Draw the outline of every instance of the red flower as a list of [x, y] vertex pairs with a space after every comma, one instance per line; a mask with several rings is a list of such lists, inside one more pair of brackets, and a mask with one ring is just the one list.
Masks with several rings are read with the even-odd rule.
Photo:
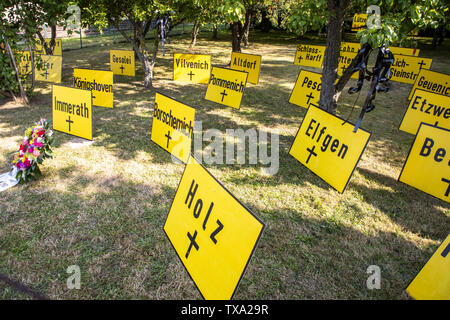
[[21, 144], [19, 148], [19, 150], [24, 151], [25, 151], [25, 146], [24, 146]]
[[40, 130], [42, 131], [39, 131], [35, 134], [38, 134], [36, 135], [40, 137], [41, 136], [46, 132], [44, 130]]

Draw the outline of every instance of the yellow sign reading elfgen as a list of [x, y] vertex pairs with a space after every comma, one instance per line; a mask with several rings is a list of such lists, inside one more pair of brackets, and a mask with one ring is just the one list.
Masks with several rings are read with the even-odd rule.
[[321, 79], [322, 75], [319, 73], [304, 70], [300, 70], [300, 72], [297, 79], [290, 97], [289, 102], [307, 109], [311, 103], [314, 104], [318, 104], [320, 98], [321, 84]]
[[425, 265], [419, 273], [410, 284], [406, 290], [414, 299], [421, 300], [450, 300], [450, 234], [449, 234]]
[[182, 54], [178, 53], [174, 53], [173, 60], [173, 80], [176, 81], [196, 83], [208, 83], [211, 71], [211, 55]]
[[296, 65], [312, 67], [321, 68], [323, 63], [323, 60], [325, 52], [325, 46], [308, 45], [304, 44], [298, 44], [296, 53], [294, 63]]
[[358, 162], [366, 147], [372, 133], [360, 129], [355, 133], [353, 133], [354, 125], [331, 114], [319, 108], [314, 105], [310, 105], [289, 152], [292, 156], [338, 191], [342, 193], [345, 189]]
[[79, 89], [53, 85], [52, 90], [52, 103], [53, 125], [53, 129], [59, 131], [90, 140], [92, 140], [92, 92], [88, 90]]
[[248, 76], [247, 82], [254, 84], [258, 84], [259, 80], [260, 71], [261, 63], [261, 55], [256, 55], [234, 52], [232, 52], [230, 69], [247, 72]]
[[406, 111], [400, 126], [399, 130], [401, 130], [412, 134], [416, 134], [421, 122], [444, 128], [450, 130], [450, 96], [442, 95], [427, 91], [416, 89]]
[[110, 50], [110, 67], [114, 74], [120, 75], [131, 76], [135, 76], [135, 54], [133, 50]]
[[399, 177], [399, 181], [407, 184], [426, 193], [450, 203], [450, 130], [433, 126], [425, 123], [421, 123], [412, 146]]
[[247, 81], [248, 73], [240, 71], [216, 67], [213, 67], [211, 73], [205, 97], [204, 99], [235, 108], [239, 109]]
[[421, 89], [448, 96], [450, 96], [450, 75], [445, 74], [429, 70], [421, 69], [417, 77], [413, 87], [407, 99], [411, 99], [415, 89]]
[[104, 107], [113, 108], [113, 72], [111, 71], [96, 70], [84, 69], [74, 69], [74, 73], [73, 84], [75, 88], [83, 89], [92, 91], [92, 100], [93, 105], [98, 106]]
[[357, 31], [362, 30], [365, 26], [368, 18], [368, 14], [362, 13], [363, 14], [356, 13], [353, 17], [351, 31]]
[[191, 156], [182, 177], [164, 226], [164, 230], [181, 261], [204, 298], [222, 300], [231, 299], [236, 289], [254, 250], [265, 225], [243, 205], [226, 189], [200, 164]]
[[62, 67], [62, 56], [50, 55], [39, 55], [42, 59], [43, 65], [43, 69], [39, 70], [35, 69], [35, 79], [41, 81], [60, 83], [61, 81]]
[[432, 59], [427, 58], [423, 58], [411, 56], [398, 55], [394, 55], [394, 62], [391, 67], [392, 74], [391, 81], [395, 81], [404, 83], [413, 84], [416, 80], [419, 73], [422, 69], [430, 69], [432, 61]]
[[[62, 43], [61, 39], [55, 39], [55, 46], [53, 51], [53, 55], [57, 55], [62, 56]], [[39, 42], [35, 45], [35, 48], [36, 54], [44, 54], [46, 53], [45, 50], [43, 46], [40, 42], [40, 40], [36, 40]], [[44, 39], [48, 47], [50, 47], [50, 43], [51, 39], [47, 39], [49, 38], [45, 39]]]
[[189, 158], [194, 127], [195, 109], [157, 92], [155, 98], [153, 119], [151, 135], [151, 140], [177, 158], [186, 164]]

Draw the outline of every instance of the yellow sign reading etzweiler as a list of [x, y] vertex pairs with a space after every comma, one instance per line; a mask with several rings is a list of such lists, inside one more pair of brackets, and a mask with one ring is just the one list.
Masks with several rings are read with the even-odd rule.
[[240, 71], [216, 67], [213, 67], [211, 73], [205, 97], [204, 99], [235, 108], [239, 109], [247, 81], [248, 73]]
[[445, 74], [425, 69], [421, 69], [417, 77], [413, 87], [407, 99], [411, 99], [415, 89], [421, 89], [448, 96], [450, 96], [450, 75]]
[[211, 55], [186, 54], [174, 53], [173, 60], [173, 80], [176, 81], [196, 83], [208, 83], [209, 78], [211, 70]]
[[111, 71], [96, 70], [84, 69], [74, 69], [74, 73], [73, 84], [75, 88], [83, 89], [92, 91], [92, 100], [93, 105], [98, 106], [104, 107], [113, 108], [113, 72]]
[[321, 68], [323, 63], [323, 59], [325, 51], [325, 46], [310, 45], [304, 44], [298, 44], [296, 53], [294, 63], [296, 65], [312, 67]]
[[314, 72], [305, 70], [300, 70], [300, 71], [293, 89], [290, 97], [289, 102], [307, 109], [311, 103], [314, 104], [318, 104], [320, 98], [321, 84], [321, 80], [322, 74]]
[[110, 50], [110, 67], [114, 74], [120, 75], [131, 76], [135, 76], [135, 54], [133, 50]]
[[35, 69], [35, 79], [41, 81], [60, 83], [61, 82], [62, 68], [62, 56], [50, 55], [39, 55], [42, 59], [43, 65], [43, 69], [39, 70]]
[[258, 84], [261, 64], [261, 56], [259, 55], [248, 54], [235, 52], [232, 52], [230, 69], [247, 72], [248, 76], [247, 82], [254, 84]]

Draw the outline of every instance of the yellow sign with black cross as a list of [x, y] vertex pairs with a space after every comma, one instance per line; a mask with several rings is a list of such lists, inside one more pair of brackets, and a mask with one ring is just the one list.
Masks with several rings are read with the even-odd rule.
[[363, 29], [366, 25], [367, 20], [368, 18], [368, 14], [364, 13], [355, 13], [353, 17], [351, 31], [358, 31]]
[[115, 74], [120, 75], [131, 76], [135, 76], [135, 54], [133, 50], [110, 50], [110, 65], [111, 71]]
[[302, 44], [298, 44], [297, 47], [294, 63], [296, 65], [311, 67], [322, 68], [323, 60], [325, 52], [325, 46], [312, 45]]
[[248, 54], [244, 53], [232, 52], [230, 69], [234, 70], [243, 71], [248, 73], [248, 77], [247, 82], [254, 84], [258, 84], [259, 80], [260, 71], [261, 65], [261, 56], [259, 55]]
[[411, 99], [415, 89], [420, 89], [448, 96], [450, 96], [450, 75], [445, 74], [429, 70], [421, 69], [419, 73], [408, 97], [408, 99]]
[[292, 156], [335, 189], [341, 193], [343, 193], [359, 160], [363, 153], [371, 136], [370, 132], [361, 129], [353, 133], [354, 125], [319, 108], [311, 104], [304, 118], [289, 152]]
[[228, 106], [239, 109], [246, 85], [248, 76], [248, 73], [240, 71], [217, 67], [213, 67], [211, 73], [205, 97], [205, 99], [211, 101]]
[[61, 86], [53, 85], [52, 90], [52, 99], [53, 129], [61, 132], [80, 137], [85, 139], [92, 140], [92, 93], [90, 90], [86, 90]]
[[18, 65], [18, 70], [20, 75], [28, 75], [32, 74], [32, 69], [31, 56], [29, 51], [17, 51], [16, 54], [16, 58]]
[[61, 82], [62, 70], [62, 56], [50, 55], [40, 55], [43, 63], [43, 69], [39, 70], [36, 67], [35, 72], [35, 80], [42, 81], [50, 82], [59, 83]]
[[191, 156], [183, 174], [164, 226], [164, 231], [190, 276], [204, 298], [218, 300], [231, 299], [236, 289], [260, 237], [264, 224], [236, 198], [197, 161]]
[[191, 149], [191, 143], [193, 135], [195, 114], [195, 109], [162, 94], [156, 92], [154, 107], [153, 120], [151, 134], [151, 140], [178, 159], [185, 163], [188, 161]]
[[[62, 40], [60, 39], [55, 39], [55, 46], [53, 50], [53, 55], [57, 55], [62, 56]], [[36, 54], [46, 54], [45, 50], [40, 40], [38, 38], [35, 46], [35, 50]], [[50, 43], [51, 39], [47, 38], [45, 39], [44, 39], [48, 47], [50, 47]]]
[[389, 49], [394, 55], [399, 55], [414, 56], [418, 57], [421, 49], [413, 48], [393, 47], [395, 46], [391, 47], [389, 47]]
[[392, 76], [390, 80], [410, 84], [414, 84], [420, 71], [423, 69], [430, 69], [432, 61], [432, 59], [412, 56], [407, 56], [398, 54], [394, 56], [394, 61], [390, 68], [392, 72]]
[[211, 55], [184, 54], [178, 53], [174, 53], [173, 58], [173, 80], [175, 81], [195, 83], [208, 83], [211, 71]]
[[[357, 54], [357, 51], [356, 53], [351, 51], [340, 51], [339, 62], [338, 67], [337, 74], [339, 77], [343, 75], [344, 72], [349, 66], [355, 58]], [[359, 72], [356, 72], [352, 74], [351, 78], [354, 79], [358, 79], [359, 75]]]
[[450, 203], [450, 130], [433, 126], [425, 123], [421, 123], [410, 151], [408, 155], [399, 177], [400, 181], [426, 193]]
[[84, 89], [92, 91], [92, 104], [96, 106], [106, 107], [109, 108], [113, 108], [113, 71], [96, 70], [75, 68], [74, 71], [73, 84], [74, 88]]
[[300, 70], [300, 71], [293, 89], [290, 96], [289, 103], [297, 105], [302, 107], [308, 109], [310, 104], [318, 104], [320, 97], [321, 86], [321, 82], [322, 74], [314, 72], [305, 70]]
[[410, 101], [399, 128], [401, 130], [415, 135], [417, 132], [421, 122], [444, 128], [450, 130], [450, 96], [447, 96], [419, 89], [416, 89]]
[[421, 270], [409, 285], [406, 290], [410, 296], [417, 300], [450, 300], [450, 233], [434, 253]]

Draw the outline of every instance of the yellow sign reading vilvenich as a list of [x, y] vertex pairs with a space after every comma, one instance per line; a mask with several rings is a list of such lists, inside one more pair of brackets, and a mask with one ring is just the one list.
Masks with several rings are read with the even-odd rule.
[[247, 81], [248, 73], [240, 71], [217, 67], [213, 67], [211, 73], [205, 97], [204, 99], [235, 108], [239, 109]]
[[110, 67], [114, 74], [120, 75], [131, 76], [135, 76], [135, 54], [133, 50], [110, 50]]
[[111, 71], [96, 70], [86, 69], [74, 69], [74, 73], [73, 84], [75, 88], [83, 89], [92, 91], [92, 100], [93, 105], [98, 106], [104, 107], [113, 108], [113, 72]]
[[178, 53], [174, 53], [173, 58], [173, 80], [175, 81], [197, 83], [208, 83], [211, 71], [211, 55], [184, 54]]
[[261, 63], [261, 56], [259, 55], [248, 54], [235, 52], [232, 52], [230, 69], [247, 72], [248, 76], [247, 82], [254, 84], [258, 84], [259, 80], [260, 71]]
[[425, 69], [421, 69], [417, 77], [413, 87], [407, 99], [411, 99], [415, 89], [421, 89], [448, 96], [450, 96], [450, 75], [445, 74]]
[[401, 55], [397, 54], [398, 55], [394, 55], [394, 61], [391, 67], [392, 74], [391, 81], [395, 81], [410, 84], [414, 84], [420, 71], [423, 69], [430, 69], [432, 61], [432, 59]]
[[320, 98], [321, 84], [321, 80], [322, 74], [314, 72], [305, 70], [300, 70], [300, 71], [293, 89], [290, 97], [289, 102], [307, 109], [311, 103], [314, 104], [318, 104]]
[[296, 65], [312, 67], [321, 68], [323, 63], [323, 60], [325, 52], [325, 46], [310, 45], [304, 44], [298, 44], [296, 53], [294, 63]]
[[40, 55], [43, 63], [43, 69], [39, 70], [36, 67], [35, 72], [35, 79], [39, 81], [44, 81], [49, 82], [60, 83], [62, 74], [62, 56], [50, 55]]

